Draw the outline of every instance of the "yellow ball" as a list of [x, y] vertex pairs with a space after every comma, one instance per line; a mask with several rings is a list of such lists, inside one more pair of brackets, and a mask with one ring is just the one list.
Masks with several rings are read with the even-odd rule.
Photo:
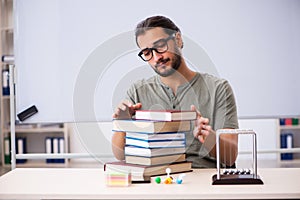
[[172, 184], [172, 179], [173, 178], [169, 177], [165, 179], [164, 182], [166, 184]]

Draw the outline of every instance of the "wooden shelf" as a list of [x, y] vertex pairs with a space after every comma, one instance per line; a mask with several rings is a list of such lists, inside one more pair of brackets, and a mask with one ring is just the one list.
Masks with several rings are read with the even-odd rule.
[[295, 130], [293, 129], [297, 130], [295, 129], [300, 129], [300, 125], [281, 125], [280, 128], [282, 130]]
[[283, 164], [287, 164], [294, 163], [300, 164], [300, 159], [296, 158], [297, 159], [287, 160], [281, 160], [282, 165]]
[[5, 95], [1, 97], [3, 101], [4, 100], [10, 100], [10, 96], [9, 95]]
[[1, 31], [6, 32], [13, 33], [14, 29], [13, 27], [3, 27], [2, 26]]
[[[15, 132], [18, 133], [61, 133], [65, 131], [65, 128], [16, 128]], [[6, 133], [8, 133], [11, 131], [8, 129], [4, 129], [5, 134]]]
[[[24, 163], [20, 163], [16, 164], [17, 167], [22, 168], [49, 168], [47, 167], [51, 168], [52, 167], [54, 168], [63, 167], [61, 168], [66, 167], [66, 163], [46, 163], [46, 161], [44, 160], [28, 160]], [[11, 165], [9, 164], [5, 164], [9, 166]]]

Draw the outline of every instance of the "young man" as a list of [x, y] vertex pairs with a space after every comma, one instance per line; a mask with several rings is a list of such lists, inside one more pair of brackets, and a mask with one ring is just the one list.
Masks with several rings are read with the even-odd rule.
[[[216, 167], [215, 156], [216, 156], [215, 145], [216, 137], [215, 130], [223, 128], [233, 129], [238, 128], [238, 124], [236, 106], [234, 96], [231, 87], [227, 81], [213, 76], [192, 71], [187, 65], [182, 55], [183, 42], [180, 29], [169, 19], [163, 16], [154, 16], [146, 19], [137, 25], [135, 33], [137, 46], [141, 49], [139, 54], [140, 58], [147, 62], [157, 74], [149, 79], [135, 82], [127, 92], [127, 97], [115, 110], [113, 117], [117, 119], [131, 118], [137, 109], [154, 110], [187, 110], [191, 109], [197, 112], [197, 118], [191, 132], [186, 134], [186, 153], [187, 159], [193, 162], [192, 167], [199, 168]], [[237, 144], [238, 140], [237, 135], [223, 134], [220, 141], [221, 157], [221, 162], [228, 166], [232, 166], [235, 162], [237, 155]], [[112, 149], [116, 158], [120, 160], [124, 159], [125, 132], [114, 132], [112, 140]]]

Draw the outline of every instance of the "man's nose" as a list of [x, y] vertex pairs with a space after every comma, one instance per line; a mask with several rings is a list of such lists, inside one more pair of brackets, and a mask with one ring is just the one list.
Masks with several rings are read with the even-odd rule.
[[156, 61], [158, 61], [163, 57], [161, 53], [159, 53], [154, 50], [151, 52], [153, 53], [153, 57], [154, 61], [158, 62]]

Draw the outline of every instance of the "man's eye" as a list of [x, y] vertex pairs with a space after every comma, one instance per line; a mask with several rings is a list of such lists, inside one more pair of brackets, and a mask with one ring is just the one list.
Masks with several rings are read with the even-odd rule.
[[148, 50], [144, 50], [143, 53], [145, 56], [151, 55], [150, 54], [151, 51], [147, 49]]

